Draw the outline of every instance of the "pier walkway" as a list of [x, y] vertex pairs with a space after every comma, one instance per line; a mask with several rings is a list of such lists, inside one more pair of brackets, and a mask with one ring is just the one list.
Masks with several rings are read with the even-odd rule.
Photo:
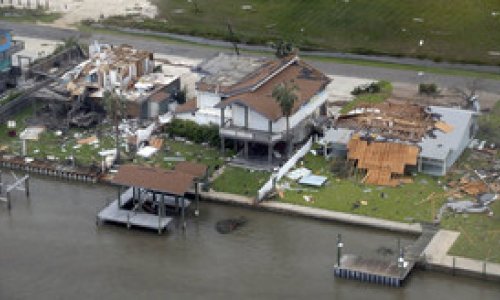
[[372, 259], [366, 259], [355, 255], [349, 254], [343, 255], [340, 259], [339, 263], [334, 266], [334, 273], [337, 277], [392, 286], [396, 287], [400, 287], [411, 272], [417, 263], [424, 259], [424, 251], [433, 238], [437, 231], [435, 227], [431, 225], [423, 225], [423, 232], [415, 242], [404, 249], [401, 249], [398, 260], [390, 261], [384, 261]]

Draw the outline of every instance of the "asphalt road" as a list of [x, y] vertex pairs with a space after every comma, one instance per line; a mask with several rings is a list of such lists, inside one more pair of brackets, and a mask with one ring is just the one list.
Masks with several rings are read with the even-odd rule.
[[[220, 50], [208, 47], [182, 43], [167, 43], [138, 36], [122, 35], [116, 35], [97, 33], [83, 33], [69, 29], [63, 29], [45, 26], [23, 23], [13, 23], [0, 20], [0, 28], [9, 28], [13, 30], [14, 35], [26, 36], [44, 39], [59, 40], [73, 36], [77, 36], [84, 41], [89, 42], [95, 40], [102, 42], [113, 44], [120, 44], [125, 43], [138, 48], [147, 49], [156, 53], [163, 53], [191, 58], [203, 59], [213, 56]], [[392, 69], [332, 62], [328, 62], [306, 59], [310, 63], [325, 73], [333, 75], [338, 75], [356, 77], [371, 78], [379, 80], [387, 80], [392, 82], [411, 83], [417, 84], [423, 81], [437, 83], [439, 86], [451, 88], [456, 87], [464, 87], [474, 79], [470, 77], [455, 76], [427, 73], [423, 76], [419, 76], [418, 72], [412, 71]], [[477, 90], [500, 95], [500, 80], [486, 79], [481, 79]]]

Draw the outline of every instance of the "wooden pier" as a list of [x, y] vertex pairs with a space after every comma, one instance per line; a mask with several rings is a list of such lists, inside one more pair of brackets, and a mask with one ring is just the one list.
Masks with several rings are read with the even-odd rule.
[[424, 230], [421, 236], [415, 242], [404, 249], [399, 246], [399, 255], [397, 260], [391, 261], [387, 261], [372, 259], [366, 259], [360, 256], [349, 254], [341, 255], [343, 245], [340, 234], [338, 237], [337, 246], [337, 263], [334, 267], [334, 274], [336, 277], [396, 287], [401, 287], [417, 263], [424, 258], [424, 251], [436, 232], [436, 229], [432, 226], [424, 226]]

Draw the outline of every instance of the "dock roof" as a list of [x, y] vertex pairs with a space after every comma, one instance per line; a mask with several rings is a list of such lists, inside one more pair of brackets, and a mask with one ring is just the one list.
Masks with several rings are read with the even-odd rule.
[[174, 171], [177, 171], [189, 174], [196, 177], [197, 178], [201, 178], [205, 176], [207, 171], [207, 166], [203, 164], [185, 161], [184, 161], [177, 163], [174, 168]]
[[192, 187], [195, 176], [178, 170], [174, 171], [128, 164], [120, 167], [117, 174], [111, 181], [112, 183], [125, 186], [133, 186], [159, 192], [167, 193], [173, 195], [182, 196]]

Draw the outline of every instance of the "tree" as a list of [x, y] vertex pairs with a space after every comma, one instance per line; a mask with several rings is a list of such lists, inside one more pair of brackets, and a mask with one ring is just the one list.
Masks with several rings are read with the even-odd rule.
[[280, 106], [282, 113], [286, 119], [286, 130], [287, 150], [288, 156], [291, 152], [291, 144], [289, 130], [290, 130], [289, 125], [289, 118], [292, 112], [295, 102], [298, 98], [296, 92], [298, 88], [294, 85], [285, 83], [283, 82], [275, 87], [272, 92], [272, 96]]
[[115, 129], [115, 138], [117, 155], [116, 158], [116, 162], [119, 163], [120, 161], [120, 154], [119, 147], [120, 149], [119, 128], [119, 119], [125, 115], [125, 103], [122, 97], [118, 95], [115, 92], [105, 91], [103, 97], [104, 104], [107, 115], [113, 122]]
[[275, 56], [278, 58], [282, 58], [287, 56], [291, 54], [296, 51], [296, 49], [293, 44], [292, 42], [281, 40], [271, 44], [271, 47], [275, 49]]
[[463, 103], [462, 107], [466, 109], [472, 109], [476, 108], [475, 105], [477, 105], [476, 101], [478, 101], [477, 92], [477, 91], [481, 89], [482, 83], [481, 79], [477, 78], [473, 78], [475, 79], [469, 80], [465, 83], [464, 87], [454, 87], [452, 90], [459, 94], [459, 96], [463, 99]]

